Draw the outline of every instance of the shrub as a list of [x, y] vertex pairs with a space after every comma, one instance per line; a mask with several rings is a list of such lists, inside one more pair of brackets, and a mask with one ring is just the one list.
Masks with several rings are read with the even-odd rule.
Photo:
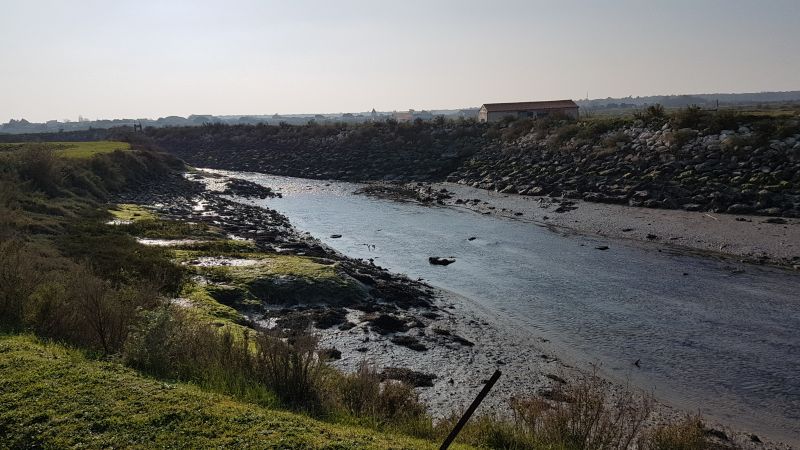
[[[18, 189], [14, 181], [8, 179], [0, 178], [0, 242], [8, 240], [15, 234], [21, 218], [20, 214], [18, 201], [19, 193]], [[0, 173], [0, 177], [2, 177], [3, 173]]]
[[722, 109], [708, 115], [707, 119], [709, 131], [713, 133], [718, 133], [723, 130], [736, 130], [739, 125], [739, 115], [735, 110], [727, 109]]
[[579, 125], [571, 123], [558, 128], [555, 132], [554, 139], [554, 143], [559, 146], [562, 145], [571, 139], [577, 136], [581, 129]]
[[22, 323], [22, 319], [25, 306], [25, 300], [34, 290], [41, 281], [41, 274], [37, 267], [38, 258], [32, 253], [26, 244], [19, 240], [0, 241], [0, 327], [7, 328], [18, 328]]
[[674, 113], [671, 119], [672, 126], [677, 129], [684, 128], [700, 129], [703, 121], [707, 114], [698, 106], [692, 105], [685, 108], [681, 108]]
[[625, 449], [629, 447], [641, 430], [643, 424], [651, 410], [651, 398], [627, 391], [614, 397], [599, 377], [592, 375], [579, 382], [565, 387], [558, 397], [564, 398], [567, 402], [558, 402], [551, 408], [544, 408], [540, 402], [516, 402], [513, 406], [517, 416], [522, 419], [524, 424], [539, 439], [565, 447], [579, 449]]
[[643, 450], [702, 450], [708, 448], [708, 442], [705, 436], [703, 425], [699, 417], [688, 416], [681, 422], [659, 426], [649, 431], [643, 435], [639, 442], [639, 448]]
[[23, 180], [31, 182], [36, 189], [40, 190], [49, 195], [54, 195], [58, 193], [61, 179], [61, 169], [62, 165], [61, 161], [54, 153], [52, 148], [44, 144], [30, 144], [16, 153], [17, 158], [18, 172]]
[[287, 404], [312, 411], [320, 409], [322, 377], [322, 364], [316, 356], [316, 346], [317, 340], [314, 336], [302, 335], [296, 336], [286, 341], [262, 334], [258, 334], [256, 340], [256, 353], [254, 361], [256, 371], [267, 386]]
[[399, 423], [408, 423], [418, 420], [430, 421], [426, 415], [424, 405], [419, 402], [417, 394], [412, 387], [404, 383], [388, 380], [382, 383], [380, 374], [373, 366], [363, 363], [355, 373], [344, 375], [337, 381], [335, 390], [342, 405], [347, 412], [357, 417], [366, 417], [378, 424], [382, 422]]
[[634, 117], [639, 120], [642, 120], [644, 123], [649, 124], [663, 123], [667, 116], [665, 109], [662, 104], [654, 104], [648, 106], [642, 111], [637, 111], [634, 113]]
[[138, 310], [153, 308], [158, 301], [157, 293], [146, 286], [134, 288], [127, 286], [114, 287], [109, 283], [95, 276], [88, 267], [76, 266], [66, 272], [53, 272], [48, 274], [47, 281], [40, 284], [26, 299], [24, 308], [25, 312], [25, 325], [35, 330], [38, 334], [109, 354], [119, 352], [127, 338], [130, 329], [138, 317]]
[[[588, 375], [574, 384], [559, 388], [546, 398], [538, 397], [517, 398], [511, 401], [514, 421], [505, 420], [494, 416], [485, 416], [474, 419], [466, 426], [459, 441], [479, 445], [487, 444], [496, 448], [522, 449], [527, 448], [543, 448], [599, 450], [620, 450], [630, 448], [641, 434], [644, 422], [650, 415], [652, 402], [649, 396], [630, 391], [613, 394], [607, 385], [598, 376]], [[454, 416], [436, 426], [442, 432], [449, 430], [458, 418]]]

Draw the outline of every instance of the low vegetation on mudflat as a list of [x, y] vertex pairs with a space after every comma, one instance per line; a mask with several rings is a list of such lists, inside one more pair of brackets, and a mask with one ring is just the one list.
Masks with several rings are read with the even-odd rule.
[[[248, 301], [259, 299], [254, 280], [293, 276], [303, 280], [341, 283], [336, 264], [310, 257], [265, 252], [246, 242], [234, 241], [212, 225], [187, 223], [163, 217], [141, 206], [107, 203], [116, 193], [159, 180], [183, 168], [181, 163], [166, 155], [138, 149], [97, 154], [89, 158], [62, 158], [47, 146], [38, 145], [0, 153], [0, 345], [0, 447], [170, 447], [245, 446], [287, 448], [431, 448], [449, 432], [457, 418], [434, 422], [410, 385], [389, 381], [368, 364], [350, 375], [336, 371], [320, 357], [315, 338], [301, 330], [273, 331], [251, 324], [241, 313]], [[615, 397], [592, 376], [564, 386], [550, 395], [519, 398], [512, 404], [513, 417], [479, 416], [468, 425], [459, 439], [460, 444], [486, 448], [623, 449], [637, 444], [641, 448], [708, 448], [708, 433], [697, 420], [665, 426], [646, 426], [651, 401], [639, 392]], [[238, 266], [203, 266], [204, 258], [255, 261]], [[176, 246], [145, 246], [141, 238], [180, 240]], [[236, 292], [221, 293], [214, 277]]]

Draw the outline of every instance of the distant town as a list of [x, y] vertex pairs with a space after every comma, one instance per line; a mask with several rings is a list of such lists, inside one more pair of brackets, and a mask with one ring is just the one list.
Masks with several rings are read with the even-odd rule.
[[[264, 124], [277, 125], [283, 123], [291, 125], [305, 125], [311, 123], [359, 123], [373, 121], [395, 120], [399, 122], [426, 121], [439, 117], [447, 119], [481, 119], [481, 106], [510, 105], [514, 103], [487, 103], [483, 105], [458, 109], [390, 111], [378, 111], [327, 113], [252, 115], [225, 115], [193, 114], [186, 117], [174, 116], [151, 118], [91, 119], [80, 116], [74, 121], [68, 119], [31, 122], [24, 118], [14, 119], [0, 125], [0, 133], [13, 134], [75, 131], [93, 129], [104, 129], [126, 126], [159, 127], [201, 126], [205, 124]], [[678, 108], [693, 105], [709, 108], [750, 105], [761, 108], [766, 106], [800, 102], [800, 91], [751, 93], [678, 95], [573, 100], [582, 115], [624, 113], [655, 104], [660, 104], [667, 108]], [[502, 111], [494, 117], [507, 114]]]

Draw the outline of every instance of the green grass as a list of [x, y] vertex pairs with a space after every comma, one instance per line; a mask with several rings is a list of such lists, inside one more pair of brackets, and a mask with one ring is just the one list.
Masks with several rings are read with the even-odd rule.
[[[254, 252], [219, 252], [204, 250], [189, 250], [193, 246], [187, 246], [185, 250], [176, 250], [174, 254], [177, 262], [185, 262], [197, 258], [207, 256], [231, 258], [239, 258], [257, 260], [258, 264], [247, 266], [227, 266], [208, 268], [198, 268], [198, 270], [218, 272], [239, 282], [248, 282], [264, 276], [290, 276], [306, 278], [316, 280], [328, 280], [337, 279], [336, 264], [322, 264], [315, 258], [304, 256]], [[248, 245], [246, 242], [240, 245]]]
[[83, 159], [92, 157], [99, 154], [108, 153], [118, 150], [130, 150], [130, 144], [125, 142], [109, 141], [93, 141], [91, 142], [52, 142], [8, 143], [0, 143], [0, 151], [7, 151], [21, 149], [31, 145], [45, 145], [53, 149], [56, 155], [67, 158]]
[[55, 154], [67, 158], [89, 158], [101, 153], [110, 153], [117, 150], [130, 150], [130, 144], [125, 142], [105, 141], [97, 141], [95, 142], [52, 142], [59, 147]]
[[189, 313], [198, 320], [218, 327], [222, 330], [230, 331], [235, 336], [242, 336], [248, 328], [239, 324], [243, 320], [243, 316], [233, 308], [220, 303], [213, 298], [205, 287], [192, 283], [188, 283], [183, 286], [180, 296], [191, 303], [191, 306], [187, 308]]
[[170, 384], [143, 376], [116, 363], [91, 360], [81, 352], [24, 335], [0, 335], [0, 448], [209, 448], [235, 447], [289, 449], [397, 449], [436, 448], [435, 444], [402, 436], [383, 434], [357, 427], [324, 423], [302, 415], [278, 411], [236, 401], [226, 396], [209, 393], [187, 384]]
[[[252, 259], [259, 261], [255, 265], [235, 266], [190, 267], [194, 273], [205, 277], [215, 283], [229, 286], [243, 293], [234, 308], [245, 307], [249, 304], [265, 303], [275, 305], [291, 305], [305, 303], [348, 304], [363, 298], [363, 288], [354, 280], [340, 273], [336, 263], [328, 263], [312, 257], [269, 253], [236, 253], [178, 250], [175, 254], [177, 262], [188, 261], [201, 256], [209, 256]], [[213, 292], [209, 292], [212, 297], [219, 299]]]
[[113, 215], [115, 219], [122, 221], [130, 222], [146, 220], [154, 220], [158, 217], [153, 212], [139, 205], [131, 204], [118, 204], [113, 209], [109, 209], [109, 212]]

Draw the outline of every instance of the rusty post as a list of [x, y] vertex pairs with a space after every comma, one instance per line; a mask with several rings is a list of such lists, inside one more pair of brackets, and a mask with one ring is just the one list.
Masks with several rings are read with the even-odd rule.
[[472, 403], [465, 412], [457, 424], [442, 444], [439, 450], [447, 450], [480, 404], [495, 384], [501, 375], [500, 370], [495, 370], [494, 374], [491, 377]]

